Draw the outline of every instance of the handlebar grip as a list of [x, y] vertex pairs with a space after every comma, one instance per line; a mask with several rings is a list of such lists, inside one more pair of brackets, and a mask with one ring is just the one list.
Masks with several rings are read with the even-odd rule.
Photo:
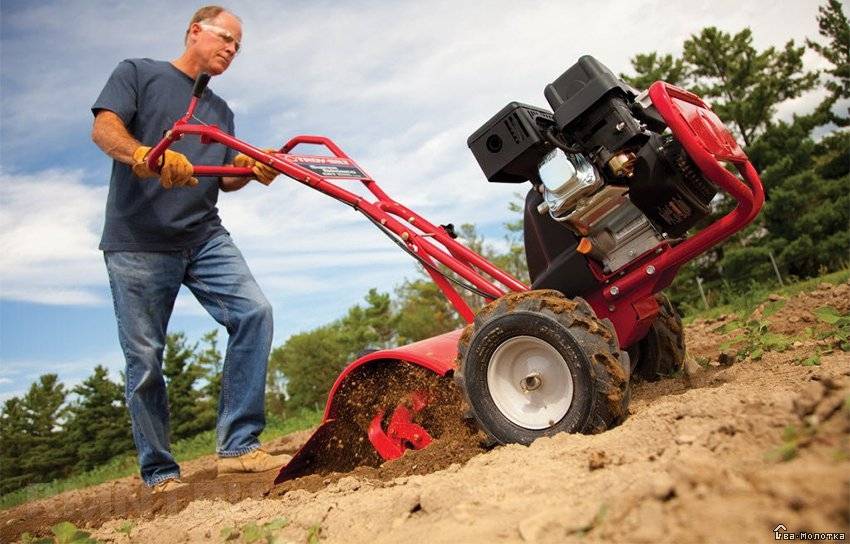
[[197, 77], [195, 81], [192, 94], [195, 97], [200, 99], [209, 82], [211, 78], [210, 74], [205, 72], [201, 72]]

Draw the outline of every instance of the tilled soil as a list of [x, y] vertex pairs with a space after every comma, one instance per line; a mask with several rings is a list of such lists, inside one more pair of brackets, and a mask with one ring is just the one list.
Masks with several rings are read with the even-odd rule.
[[[686, 328], [689, 355], [686, 373], [655, 382], [634, 384], [629, 417], [623, 425], [599, 435], [559, 435], [538, 440], [528, 447], [513, 445], [480, 452], [475, 435], [446, 436], [425, 449], [379, 467], [360, 468], [350, 473], [308, 477], [268, 491], [275, 473], [214, 479], [214, 459], [202, 459], [183, 466], [191, 486], [163, 497], [151, 497], [134, 478], [129, 478], [0, 511], [0, 541], [12, 541], [24, 530], [42, 534], [56, 521], [71, 520], [105, 542], [127, 542], [129, 538], [118, 530], [128, 518], [134, 525], [130, 536], [133, 542], [221, 542], [228, 535], [247, 538], [246, 525], [287, 518], [288, 525], [273, 531], [280, 541], [303, 542], [310, 531], [329, 542], [774, 542], [773, 528], [781, 523], [790, 531], [844, 531], [850, 539], [850, 356], [816, 335], [828, 327], [811, 312], [826, 305], [845, 313], [850, 312], [850, 285], [825, 285], [785, 301], [776, 299], [757, 309], [754, 316], [769, 323], [770, 331], [796, 337], [787, 352], [767, 351], [760, 360], [734, 360], [734, 348], [719, 349], [733, 335], [723, 325], [734, 320], [731, 316], [696, 322]], [[294, 451], [308, 436], [302, 432], [269, 445], [273, 451]], [[801, 361], [820, 352], [819, 366], [802, 366]], [[244, 535], [225, 530], [233, 526]]]

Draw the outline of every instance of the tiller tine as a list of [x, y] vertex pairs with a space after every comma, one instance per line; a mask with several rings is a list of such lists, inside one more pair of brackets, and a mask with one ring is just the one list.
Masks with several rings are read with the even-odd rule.
[[[368, 438], [378, 453], [385, 461], [399, 458], [404, 454], [407, 445], [416, 450], [424, 448], [432, 442], [432, 438], [426, 430], [421, 426], [412, 422], [411, 410], [402, 402], [396, 408], [390, 418], [385, 432], [381, 426], [384, 418], [385, 410], [380, 408], [368, 426]], [[413, 413], [417, 413], [427, 406], [427, 400], [424, 394], [420, 392], [415, 392], [410, 395], [409, 402], [411, 404]]]
[[300, 477], [326, 471], [328, 466], [344, 471], [353, 470], [364, 458], [375, 457], [374, 467], [380, 462], [400, 458], [407, 449], [421, 449], [429, 445], [432, 441], [430, 434], [421, 426], [412, 421], [412, 416], [428, 406], [428, 398], [424, 392], [416, 391], [408, 395], [406, 399], [397, 406], [391, 415], [386, 430], [381, 427], [386, 410], [380, 408], [369, 424], [367, 431], [369, 442], [359, 442], [351, 440], [350, 428], [351, 422], [338, 419], [328, 419], [321, 425], [281, 471], [274, 481], [275, 485]]

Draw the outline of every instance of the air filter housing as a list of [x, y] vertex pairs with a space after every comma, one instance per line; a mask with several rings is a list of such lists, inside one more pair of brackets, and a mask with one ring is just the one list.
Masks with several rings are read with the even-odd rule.
[[489, 182], [510, 183], [519, 183], [527, 181], [536, 176], [539, 162], [553, 147], [542, 138], [537, 119], [541, 118], [551, 125], [552, 113], [544, 109], [516, 102], [512, 102], [503, 108], [468, 138], [467, 143]]

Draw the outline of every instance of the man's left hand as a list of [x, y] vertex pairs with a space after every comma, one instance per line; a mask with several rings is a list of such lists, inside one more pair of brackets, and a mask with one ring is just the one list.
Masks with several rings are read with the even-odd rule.
[[[239, 154], [234, 158], [233, 165], [239, 167], [246, 167], [251, 169], [255, 178], [263, 184], [268, 185], [279, 175], [278, 171], [271, 167], [243, 154]], [[278, 150], [269, 148], [262, 150], [268, 153], [273, 153]]]

